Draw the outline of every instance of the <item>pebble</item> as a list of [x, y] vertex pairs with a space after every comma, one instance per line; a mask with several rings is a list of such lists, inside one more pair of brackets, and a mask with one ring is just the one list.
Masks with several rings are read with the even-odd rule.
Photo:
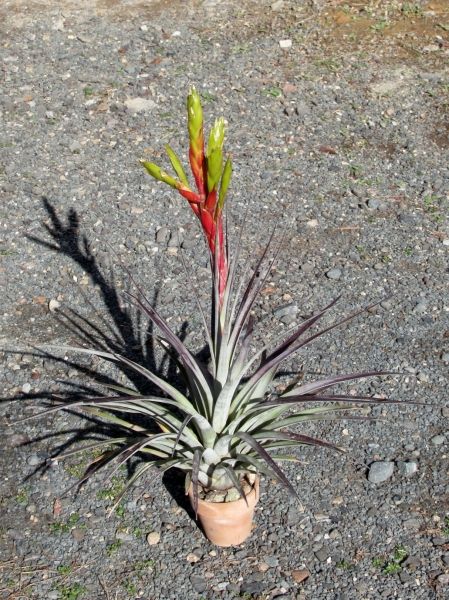
[[[244, 594], [258, 595], [264, 590], [265, 586], [264, 582], [252, 579], [253, 580], [242, 582], [241, 587], [241, 591]], [[263, 577], [263, 572], [259, 574]]]
[[272, 11], [276, 12], [277, 11], [281, 11], [284, 7], [284, 0], [277, 0], [271, 4], [271, 7]]
[[41, 464], [42, 460], [37, 454], [31, 454], [27, 459], [27, 464], [31, 466], [36, 466], [40, 464]]
[[420, 529], [421, 525], [421, 521], [419, 518], [411, 517], [413, 518], [409, 518], [404, 521], [403, 522], [403, 528], [409, 531], [417, 531]]
[[121, 531], [117, 531], [115, 536], [116, 538], [117, 539], [122, 541], [129, 542], [133, 540], [134, 538], [134, 536], [132, 534]]
[[429, 375], [426, 373], [421, 371], [417, 373], [417, 378], [420, 382], [424, 383], [428, 383], [430, 380]]
[[326, 272], [326, 277], [332, 280], [339, 280], [342, 275], [342, 270], [338, 268], [333, 268]]
[[193, 575], [189, 578], [193, 588], [199, 593], [205, 592], [207, 588], [207, 583], [204, 578], [198, 575]]
[[297, 583], [301, 583], [310, 577], [310, 573], [311, 572], [306, 569], [293, 569], [292, 574], [293, 580]]
[[316, 558], [321, 562], [325, 562], [329, 556], [330, 554], [328, 548], [324, 547], [323, 547], [318, 550], [315, 553]]
[[441, 411], [442, 416], [446, 418], [448, 418], [449, 416], [449, 407], [443, 407]]
[[147, 536], [147, 543], [150, 545], [155, 545], [159, 543], [161, 536], [159, 532], [150, 532]]
[[371, 464], [368, 475], [368, 480], [372, 483], [381, 483], [390, 479], [393, 474], [394, 470], [394, 463], [387, 461], [379, 461]]
[[427, 303], [422, 301], [422, 302], [417, 303], [414, 308], [413, 311], [418, 314], [423, 314], [427, 311], [428, 307], [428, 305]]
[[182, 236], [180, 232], [174, 231], [171, 235], [168, 244], [168, 248], [176, 248], [180, 247], [182, 240]]
[[156, 234], [156, 242], [161, 244], [166, 243], [167, 243], [170, 238], [171, 234], [170, 230], [166, 227], [162, 227], [160, 228], [159, 228]]
[[449, 352], [444, 352], [441, 356], [442, 361], [446, 363], [449, 363]]
[[6, 437], [7, 441], [11, 447], [18, 447], [22, 445], [27, 443], [29, 441], [29, 437], [24, 434], [16, 433]]
[[197, 562], [200, 561], [200, 557], [198, 556], [194, 553], [188, 553], [186, 557], [187, 562], [192, 563], [192, 564]]
[[285, 40], [280, 40], [279, 43], [280, 48], [284, 49], [288, 49], [292, 47], [292, 40], [290, 39], [283, 39]]
[[408, 477], [414, 474], [418, 471], [418, 465], [416, 461], [397, 461], [396, 465], [400, 474], [404, 476]]
[[446, 440], [445, 436], [441, 434], [437, 435], [435, 435], [435, 436], [430, 439], [432, 440], [430, 440], [433, 445], [438, 446], [444, 444]]
[[265, 556], [264, 559], [265, 563], [271, 567], [275, 567], [277, 566], [279, 562], [277, 557], [273, 555], [269, 556]]
[[84, 539], [85, 535], [85, 530], [80, 528], [76, 528], [72, 530], [71, 529], [71, 534], [74, 540], [78, 542], [82, 541]]
[[381, 202], [378, 200], [374, 198], [370, 198], [367, 203], [368, 208], [372, 209], [373, 210], [379, 209], [381, 205]]
[[31, 385], [28, 383], [26, 383], [22, 385], [22, 389], [21, 387], [23, 393], [26, 394], [30, 393], [31, 389]]
[[136, 114], [140, 112], [146, 112], [150, 111], [156, 107], [156, 103], [152, 100], [148, 98], [137, 97], [133, 98], [128, 98], [124, 103], [124, 104], [128, 111], [132, 114]]
[[448, 540], [447, 541], [447, 537], [436, 536], [432, 538], [432, 544], [436, 547], [442, 546], [446, 544]]
[[385, 300], [380, 303], [381, 307], [385, 309], [386, 310], [391, 310], [393, 307], [394, 306], [392, 301], [390, 300]]
[[449, 573], [445, 573], [440, 575], [439, 575], [437, 579], [437, 582], [442, 585], [449, 585]]
[[275, 316], [285, 325], [289, 325], [295, 322], [297, 313], [298, 312], [298, 308], [296, 304], [290, 304], [276, 309], [273, 311]]
[[69, 148], [70, 152], [75, 153], [79, 153], [82, 149], [81, 143], [79, 141], [75, 140], [69, 145]]

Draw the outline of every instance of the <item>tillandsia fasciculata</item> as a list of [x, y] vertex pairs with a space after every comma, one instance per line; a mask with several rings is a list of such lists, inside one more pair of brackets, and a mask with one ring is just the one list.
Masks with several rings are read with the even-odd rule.
[[[254, 348], [253, 337], [255, 324], [252, 309], [273, 265], [269, 242], [247, 279], [237, 277], [240, 242], [230, 255], [223, 223], [223, 209], [232, 173], [231, 159], [222, 157], [226, 123], [221, 118], [214, 122], [205, 148], [202, 107], [199, 94], [192, 88], [187, 99], [190, 166], [194, 181], [190, 183], [182, 164], [171, 147], [165, 147], [175, 175], [169, 174], [154, 163], [140, 161], [152, 177], [175, 188], [188, 202], [201, 224], [210, 254], [212, 288], [210, 318], [195, 294], [211, 359], [208, 367], [191, 352], [151, 304], [141, 288], [131, 276], [135, 291], [127, 296], [163, 335], [159, 340], [177, 366], [184, 385], [176, 388], [172, 382], [124, 356], [101, 348], [64, 348], [103, 358], [138, 374], [159, 390], [159, 394], [143, 395], [133, 388], [114, 388], [114, 395], [87, 397], [75, 402], [64, 402], [39, 414], [66, 409], [81, 408], [119, 427], [120, 436], [95, 442], [89, 449], [109, 448], [89, 466], [80, 484], [104, 466], [111, 465], [110, 478], [127, 461], [137, 455], [143, 459], [116, 500], [116, 506], [127, 489], [150, 469], [157, 468], [163, 471], [176, 467], [186, 473], [186, 484], [193, 487], [194, 504], [197, 508], [200, 486], [206, 490], [225, 490], [233, 488], [243, 497], [242, 481], [250, 474], [260, 473], [279, 480], [293, 495], [297, 492], [279, 465], [278, 461], [299, 460], [292, 451], [301, 444], [343, 451], [334, 443], [299, 432], [294, 427], [308, 421], [329, 418], [347, 418], [347, 410], [368, 403], [386, 404], [398, 401], [361, 395], [333, 394], [329, 390], [338, 384], [392, 373], [373, 371], [353, 372], [300, 383], [294, 381], [282, 392], [275, 394], [272, 384], [281, 364], [318, 338], [352, 319], [369, 307], [354, 312], [333, 324], [313, 329], [337, 301], [332, 302], [281, 336], [275, 344]], [[143, 425], [148, 418], [159, 427], [157, 433]]]

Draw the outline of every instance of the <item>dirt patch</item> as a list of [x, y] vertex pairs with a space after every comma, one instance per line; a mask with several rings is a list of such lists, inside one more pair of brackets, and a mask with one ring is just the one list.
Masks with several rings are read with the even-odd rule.
[[321, 37], [322, 45], [332, 52], [371, 50], [385, 58], [400, 60], [425, 58], [440, 59], [447, 57], [449, 45], [449, 8], [446, 2], [437, 1], [421, 3], [405, 2], [380, 2], [376, 1], [354, 2], [342, 0], [328, 4], [328, 8], [323, 11], [321, 18], [322, 33]]
[[144, 17], [153, 19], [163, 12], [175, 12], [182, 7], [185, 3], [180, 0], [83, 0], [76, 1], [72, 0], [64, 0], [56, 4], [51, 0], [5, 0], [0, 8], [0, 16], [4, 26], [10, 28], [21, 28], [33, 22], [36, 14], [41, 15], [70, 17], [77, 16], [92, 16], [103, 17], [117, 21], [141, 15]]

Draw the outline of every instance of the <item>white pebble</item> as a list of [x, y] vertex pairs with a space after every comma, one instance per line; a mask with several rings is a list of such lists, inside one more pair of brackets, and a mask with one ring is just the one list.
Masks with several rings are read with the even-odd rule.
[[288, 49], [292, 47], [292, 40], [290, 39], [286, 39], [285, 40], [281, 40], [280, 39], [279, 44], [282, 49]]

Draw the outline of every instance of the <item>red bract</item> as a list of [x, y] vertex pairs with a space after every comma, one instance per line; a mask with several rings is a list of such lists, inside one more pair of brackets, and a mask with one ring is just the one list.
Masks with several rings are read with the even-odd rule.
[[170, 176], [153, 163], [141, 161], [143, 165], [153, 177], [174, 187], [189, 203], [193, 211], [200, 221], [210, 251], [212, 272], [218, 291], [220, 304], [222, 303], [228, 275], [228, 261], [224, 236], [222, 213], [226, 194], [232, 172], [232, 166], [229, 158], [223, 167], [224, 119], [217, 119], [212, 127], [206, 150], [204, 139], [203, 114], [200, 97], [196, 90], [192, 89], [188, 95], [187, 103], [189, 141], [189, 159], [191, 171], [195, 182], [196, 191], [191, 188], [180, 161], [173, 150], [167, 145], [166, 150], [177, 178]]

